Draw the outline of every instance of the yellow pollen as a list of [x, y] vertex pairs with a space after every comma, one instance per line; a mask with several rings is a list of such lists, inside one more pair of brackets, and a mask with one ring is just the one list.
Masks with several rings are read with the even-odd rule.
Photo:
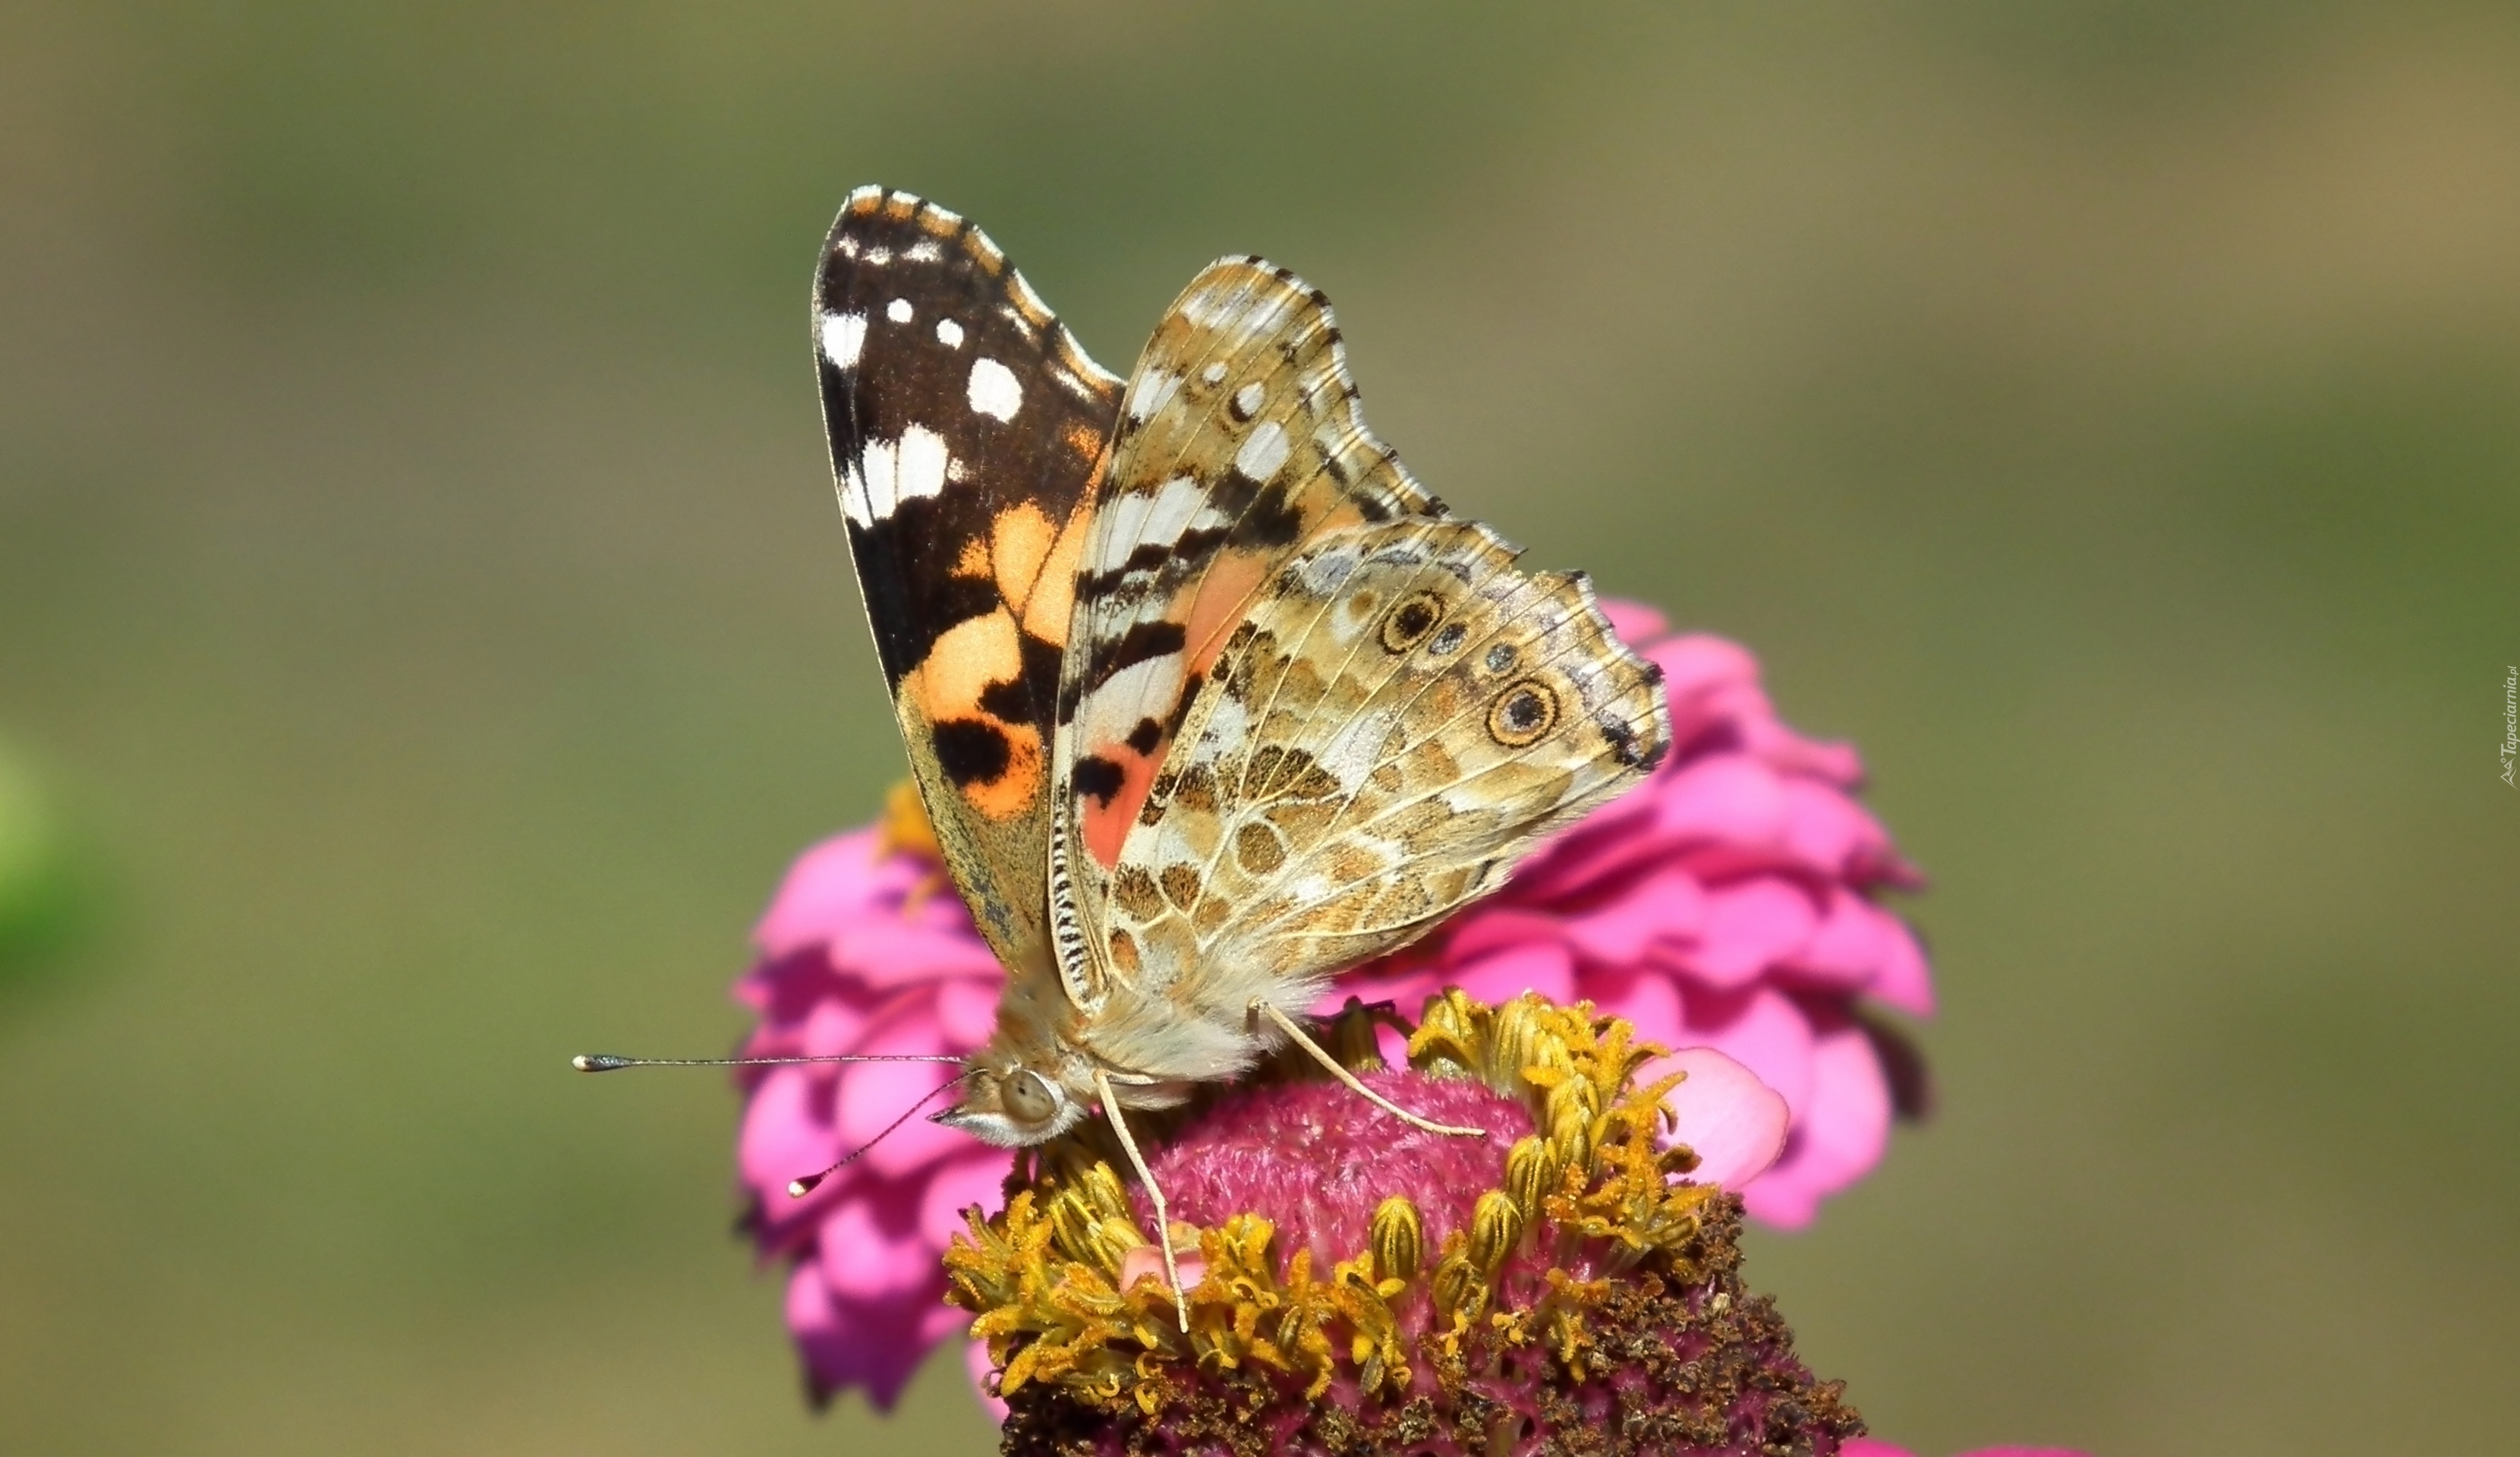
[[[1365, 1394], [1403, 1398], [1424, 1370], [1445, 1388], [1462, 1377], [1463, 1340], [1472, 1334], [1544, 1349], [1581, 1370], [1592, 1344], [1587, 1315], [1613, 1298], [1613, 1277], [1633, 1271], [1685, 1285], [1706, 1277], [1699, 1236], [1722, 1195], [1715, 1187], [1677, 1181], [1694, 1156], [1656, 1144], [1664, 1098], [1678, 1078], [1637, 1087], [1633, 1075], [1661, 1050], [1636, 1041], [1629, 1024], [1528, 994], [1493, 1009], [1454, 989], [1429, 1000], [1410, 1041], [1410, 1064], [1425, 1075], [1471, 1078], [1523, 1103], [1543, 1131], [1517, 1143], [1505, 1161], [1504, 1187], [1480, 1195], [1470, 1221], [1429, 1252], [1419, 1210], [1396, 1194], [1375, 1207], [1365, 1249], [1318, 1273], [1311, 1251], [1281, 1252], [1272, 1220], [1247, 1211], [1207, 1229], [1176, 1224], [1175, 1244], [1198, 1249], [1203, 1275], [1187, 1293], [1191, 1329], [1179, 1330], [1169, 1290], [1153, 1279], [1121, 1284], [1129, 1252], [1152, 1242], [1134, 1218], [1109, 1134], [1096, 1121], [1020, 1157], [1015, 1197], [992, 1219], [973, 1209], [945, 1256], [951, 1302], [974, 1313], [973, 1335], [988, 1341], [1003, 1394], [1044, 1382], [1105, 1412], [1159, 1413], [1197, 1372], [1295, 1381], [1315, 1396], [1345, 1373]], [[1391, 1016], [1352, 1002], [1322, 1038], [1354, 1067], [1377, 1066], [1372, 1026]], [[1508, 1289], [1498, 1285], [1519, 1250], [1546, 1260], [1537, 1296], [1527, 1275]], [[1326, 1076], [1308, 1060], [1288, 1054], [1254, 1076], [1284, 1079]]]

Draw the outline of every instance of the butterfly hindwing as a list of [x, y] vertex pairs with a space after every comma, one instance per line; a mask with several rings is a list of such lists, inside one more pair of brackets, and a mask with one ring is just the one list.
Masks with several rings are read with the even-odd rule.
[[869, 187], [851, 195], [828, 237], [813, 299], [818, 364], [836, 480], [860, 585], [916, 778], [952, 874], [993, 949], [1012, 967], [1043, 950], [1048, 794], [1061, 658], [1069, 637], [1072, 585], [1119, 406], [1119, 380], [1095, 365], [990, 241], [963, 218], [910, 195]]
[[1327, 297], [1284, 269], [1248, 257], [1220, 260], [1202, 272], [1168, 310], [1133, 373], [1117, 425], [1111, 469], [1083, 549], [1061, 695], [1053, 884], [1077, 903], [1077, 921], [1057, 928], [1071, 994], [1087, 1006], [1099, 1001], [1077, 923], [1098, 919], [1121, 843], [1215, 656], [1281, 567], [1325, 531], [1444, 512], [1366, 426]]
[[1303, 1007], [1333, 973], [1412, 939], [1449, 912], [1497, 886], [1540, 838], [1639, 781], [1668, 751], [1670, 728], [1657, 671], [1617, 641], [1581, 577], [1519, 571], [1513, 550], [1477, 523], [1418, 518], [1328, 532], [1275, 575], [1219, 651], [1136, 818], [1114, 871], [1101, 952], [1113, 975], [1164, 1012], [1097, 1035], [1097, 1051], [1129, 1066], [1176, 1067], [1166, 1057], [1201, 1055], [1201, 1037], [1232, 1032], [1253, 997]]

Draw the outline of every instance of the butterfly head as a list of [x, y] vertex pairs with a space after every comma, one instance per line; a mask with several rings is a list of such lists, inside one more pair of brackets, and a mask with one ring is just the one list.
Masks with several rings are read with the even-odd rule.
[[1030, 1060], [992, 1048], [976, 1056], [957, 1105], [931, 1116], [936, 1122], [965, 1131], [988, 1143], [1007, 1148], [1025, 1147], [1048, 1141], [1074, 1126], [1088, 1111], [1089, 1098], [1082, 1087], [1070, 1087], [1058, 1059]]

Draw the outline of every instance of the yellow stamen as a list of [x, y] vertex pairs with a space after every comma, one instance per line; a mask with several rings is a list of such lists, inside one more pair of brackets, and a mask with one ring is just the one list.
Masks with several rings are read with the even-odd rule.
[[[1614, 1297], [1607, 1274], [1638, 1269], [1683, 1285], [1706, 1278], [1699, 1237], [1720, 1190], [1671, 1180], [1690, 1159], [1654, 1139], [1669, 1079], [1638, 1088], [1633, 1075], [1661, 1050], [1636, 1042], [1629, 1024], [1528, 995], [1494, 1010], [1453, 989], [1430, 1001], [1410, 1043], [1410, 1063], [1428, 1075], [1469, 1077], [1525, 1105], [1541, 1131], [1517, 1143], [1505, 1161], [1504, 1186], [1478, 1198], [1468, 1230], [1453, 1230], [1430, 1257], [1418, 1209], [1396, 1194], [1376, 1207], [1366, 1248], [1319, 1278], [1309, 1250], [1282, 1258], [1272, 1220], [1239, 1212], [1210, 1230], [1176, 1225], [1175, 1241], [1199, 1247], [1204, 1276], [1180, 1295], [1151, 1280], [1118, 1286], [1127, 1252], [1156, 1243], [1136, 1225], [1118, 1170], [1128, 1165], [1111, 1133], [1098, 1121], [1041, 1147], [1019, 1164], [1029, 1175], [1004, 1213], [984, 1221], [974, 1209], [945, 1257], [953, 1302], [968, 1310], [1002, 1369], [1001, 1392], [1046, 1382], [1103, 1411], [1160, 1412], [1192, 1372], [1282, 1373], [1317, 1395], [1343, 1370], [1367, 1392], [1406, 1393], [1423, 1357], [1441, 1385], [1461, 1378], [1463, 1337], [1477, 1329], [1518, 1345], [1541, 1345], [1580, 1370], [1591, 1343], [1587, 1315]], [[1544, 1257], [1546, 1293], [1517, 1307], [1493, 1283], [1518, 1249]], [[1374, 1012], [1353, 1002], [1322, 1040], [1359, 1063], [1372, 1056]], [[1291, 1049], [1259, 1075], [1286, 1079], [1326, 1075]], [[1400, 1320], [1422, 1293], [1435, 1323], [1413, 1344]], [[1193, 1116], [1148, 1116], [1149, 1130]]]

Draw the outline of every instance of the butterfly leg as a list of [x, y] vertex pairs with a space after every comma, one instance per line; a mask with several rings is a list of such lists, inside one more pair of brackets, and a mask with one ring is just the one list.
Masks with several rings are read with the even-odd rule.
[[1122, 1116], [1107, 1073], [1097, 1070], [1096, 1084], [1104, 1112], [1124, 1151], [1147, 1191], [1153, 1209], [1166, 1275], [1174, 1299], [1182, 1333], [1190, 1332], [1186, 1296], [1181, 1282], [1171, 1233], [1166, 1201], [1146, 1162]]
[[1486, 1129], [1437, 1123], [1401, 1109], [1367, 1086], [1310, 1036], [1294, 1019], [1273, 1004], [1263, 1000], [1256, 1000], [1248, 1005], [1251, 1015], [1266, 1018], [1351, 1090], [1411, 1125], [1425, 1131], [1452, 1136], [1486, 1137]]

